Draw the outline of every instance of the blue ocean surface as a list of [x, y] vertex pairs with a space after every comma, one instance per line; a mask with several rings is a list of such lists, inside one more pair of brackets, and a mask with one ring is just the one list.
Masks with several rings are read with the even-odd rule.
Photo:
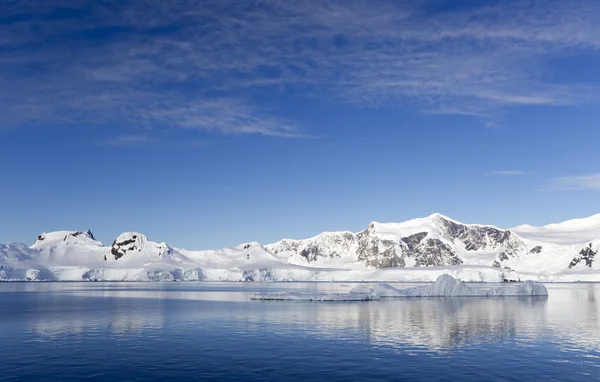
[[151, 380], [206, 381], [248, 380], [253, 381], [348, 380], [445, 381], [590, 381], [600, 379], [600, 310], [596, 295], [600, 298], [600, 284], [547, 284], [549, 298], [430, 298], [390, 299], [366, 302], [333, 302], [251, 301], [251, 292], [290, 290], [309, 292], [329, 292], [350, 290], [355, 285], [333, 283], [0, 283], [0, 381], [147, 381]]

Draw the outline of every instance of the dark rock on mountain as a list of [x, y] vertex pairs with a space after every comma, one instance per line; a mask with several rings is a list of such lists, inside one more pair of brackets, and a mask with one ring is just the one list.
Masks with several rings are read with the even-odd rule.
[[454, 239], [458, 240], [463, 243], [466, 251], [474, 251], [495, 249], [501, 247], [504, 249], [493, 262], [492, 266], [500, 266], [501, 263], [508, 260], [513, 257], [518, 258], [520, 252], [524, 250], [525, 246], [523, 242], [510, 231], [488, 226], [466, 225], [451, 221], [440, 216], [440, 219], [446, 228], [449, 235]]
[[401, 240], [407, 245], [410, 250], [414, 250], [421, 242], [427, 235], [427, 232], [421, 232], [405, 237], [404, 236]]
[[462, 262], [450, 246], [437, 239], [427, 239], [424, 243], [420, 245], [408, 254], [408, 256], [415, 256], [415, 266], [432, 266], [455, 265], [460, 265]]
[[510, 238], [512, 232], [485, 226], [469, 226], [451, 221], [444, 218], [440, 218], [450, 237], [460, 240], [464, 244], [467, 251], [476, 251], [507, 242]]
[[151, 259], [157, 259], [161, 257], [166, 257], [169, 259], [174, 260], [172, 248], [165, 243], [155, 243], [148, 240], [145, 235], [133, 232], [128, 232], [120, 235], [113, 243], [110, 250], [111, 255], [117, 260], [133, 254], [141, 254], [150, 258]]
[[91, 231], [89, 230], [85, 231], [78, 231], [67, 234], [64, 238], [63, 241], [67, 241], [69, 237], [71, 237], [75, 238], [82, 235], [86, 236], [91, 239], [94, 240], [96, 240], [95, 239]]
[[[300, 255], [304, 257], [308, 262], [315, 261], [316, 261], [318, 257], [322, 257], [323, 255], [320, 248], [316, 246], [312, 246], [304, 249], [300, 252]], [[330, 256], [335, 258], [336, 253]]]
[[101, 243], [96, 241], [95, 237], [89, 229], [85, 231], [67, 231], [45, 232], [37, 236], [33, 246], [38, 247], [45, 247], [57, 245], [60, 243], [63, 245], [69, 245], [77, 243], [80, 244], [87, 241], [91, 242], [95, 242], [96, 245], [101, 245]]
[[586, 247], [584, 248], [580, 251], [578, 256], [577, 256], [570, 262], [569, 267], [570, 268], [574, 267], [582, 261], [585, 261], [585, 266], [590, 267], [592, 267], [593, 261], [594, 258], [598, 251], [594, 251], [592, 248], [592, 243], [591, 243]]
[[543, 246], [536, 246], [530, 250], [529, 253], [530, 254], [537, 254], [541, 253], [543, 248], [541, 247]]
[[138, 249], [136, 245], [135, 245], [137, 237], [136, 235], [133, 235], [131, 239], [123, 240], [119, 242], [115, 239], [111, 247], [111, 253], [114, 257], [116, 261], [117, 260], [125, 255], [127, 251], [133, 251]]

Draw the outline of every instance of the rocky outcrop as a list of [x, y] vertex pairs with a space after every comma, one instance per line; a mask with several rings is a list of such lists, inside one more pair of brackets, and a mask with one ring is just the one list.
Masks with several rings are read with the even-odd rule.
[[464, 244], [465, 250], [470, 251], [476, 251], [486, 249], [494, 248], [507, 242], [510, 240], [511, 232], [487, 226], [470, 226], [458, 223], [440, 216], [438, 219], [444, 226], [449, 236], [460, 241]]
[[463, 244], [466, 251], [494, 250], [501, 249], [501, 251], [494, 261], [492, 265], [500, 267], [504, 262], [512, 258], [518, 258], [520, 253], [526, 252], [526, 245], [515, 234], [508, 230], [503, 230], [490, 226], [468, 225], [458, 223], [443, 217], [439, 217], [439, 219], [445, 227], [449, 236]]
[[126, 239], [118, 242], [116, 238], [111, 247], [111, 253], [114, 257], [116, 261], [117, 260], [125, 255], [129, 251], [142, 251], [136, 245], [137, 235], [133, 235], [131, 239]]
[[420, 245], [411, 252], [409, 252], [409, 256], [415, 256], [415, 266], [433, 266], [454, 265], [458, 265], [462, 264], [462, 261], [448, 244], [443, 243], [440, 239], [427, 239]]
[[542, 252], [543, 248], [542, 246], [536, 246], [530, 250], [529, 253], [530, 254], [538, 254]]
[[367, 266], [375, 268], [398, 267], [404, 267], [406, 264], [402, 250], [402, 244], [397, 240], [391, 240], [381, 239], [372, 233], [372, 225], [368, 229], [356, 235], [357, 242], [358, 246], [356, 252], [358, 261], [364, 262]]
[[429, 237], [430, 233], [426, 232], [418, 232], [406, 236], [398, 235], [391, 237], [387, 234], [385, 239], [379, 234], [377, 224], [372, 223], [366, 230], [357, 234], [358, 244], [357, 254], [359, 261], [364, 261], [368, 266], [376, 268], [403, 267], [409, 264], [416, 267], [429, 266], [458, 265], [462, 263], [455, 250], [449, 245], [438, 238], [433, 237]]
[[69, 236], [72, 237], [77, 237], [83, 235], [93, 240], [96, 240], [93, 234], [90, 230], [85, 230], [87, 231], [77, 231], [65, 236], [65, 241], [67, 240]]
[[598, 251], [594, 251], [592, 248], [592, 242], [587, 247], [583, 248], [579, 253], [579, 255], [573, 258], [569, 265], [569, 268], [572, 268], [577, 265], [584, 260], [586, 267], [592, 267], [593, 262], [594, 258]]
[[116, 239], [115, 239], [110, 249], [110, 253], [115, 260], [118, 260], [126, 256], [130, 256], [137, 253], [143, 253], [152, 257], [158, 258], [165, 255], [170, 255], [172, 250], [169, 246], [164, 243], [158, 243], [150, 242], [143, 234], [132, 232], [122, 234]]
[[298, 254], [308, 262], [313, 262], [325, 258], [337, 258], [350, 252], [357, 244], [357, 236], [349, 232], [333, 232], [331, 233], [324, 233], [311, 239], [301, 240], [294, 240], [284, 239], [277, 243], [266, 247], [272, 254], [277, 255], [286, 253], [289, 254]]
[[407, 245], [409, 250], [412, 251], [416, 249], [424, 238], [427, 236], [427, 232], [420, 232], [406, 237], [403, 237], [401, 240]]

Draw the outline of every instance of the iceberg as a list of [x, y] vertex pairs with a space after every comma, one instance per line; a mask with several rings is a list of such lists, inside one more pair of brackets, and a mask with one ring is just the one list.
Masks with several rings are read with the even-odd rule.
[[251, 296], [251, 300], [285, 300], [308, 301], [364, 301], [377, 300], [381, 298], [414, 297], [521, 297], [548, 296], [547, 290], [543, 284], [533, 281], [526, 281], [516, 286], [485, 288], [471, 287], [462, 281], [449, 275], [440, 275], [432, 285], [402, 289], [395, 288], [385, 283], [380, 283], [373, 287], [358, 286], [352, 289], [347, 293], [305, 293], [283, 292], [256, 293]]
[[356, 287], [349, 292], [367, 293], [366, 289], [371, 289], [371, 293], [383, 297], [510, 297], [533, 296], [548, 296], [547, 290], [543, 284], [533, 281], [526, 281], [516, 286], [512, 286], [488, 288], [471, 287], [462, 281], [455, 278], [449, 275], [441, 275], [436, 279], [435, 283], [426, 286], [403, 289], [398, 289], [384, 283], [379, 283], [374, 288]]

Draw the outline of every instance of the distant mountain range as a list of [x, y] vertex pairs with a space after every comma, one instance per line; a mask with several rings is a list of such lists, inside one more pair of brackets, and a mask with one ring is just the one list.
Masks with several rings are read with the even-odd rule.
[[506, 230], [489, 225], [465, 224], [439, 214], [400, 223], [372, 223], [362, 232], [325, 232], [309, 239], [297, 240], [286, 239], [263, 246], [256, 242], [244, 243], [232, 248], [203, 251], [191, 251], [148, 240], [143, 234], [133, 232], [123, 233], [108, 247], [100, 243], [90, 231], [62, 231], [39, 234], [32, 246], [20, 243], [0, 244], [0, 280], [99, 281], [213, 280], [232, 281], [362, 281], [432, 281], [440, 274], [448, 273], [467, 281], [515, 281], [529, 279], [544, 281], [600, 281], [600, 269], [594, 259], [600, 247], [600, 214], [589, 217], [541, 227], [525, 225]]

